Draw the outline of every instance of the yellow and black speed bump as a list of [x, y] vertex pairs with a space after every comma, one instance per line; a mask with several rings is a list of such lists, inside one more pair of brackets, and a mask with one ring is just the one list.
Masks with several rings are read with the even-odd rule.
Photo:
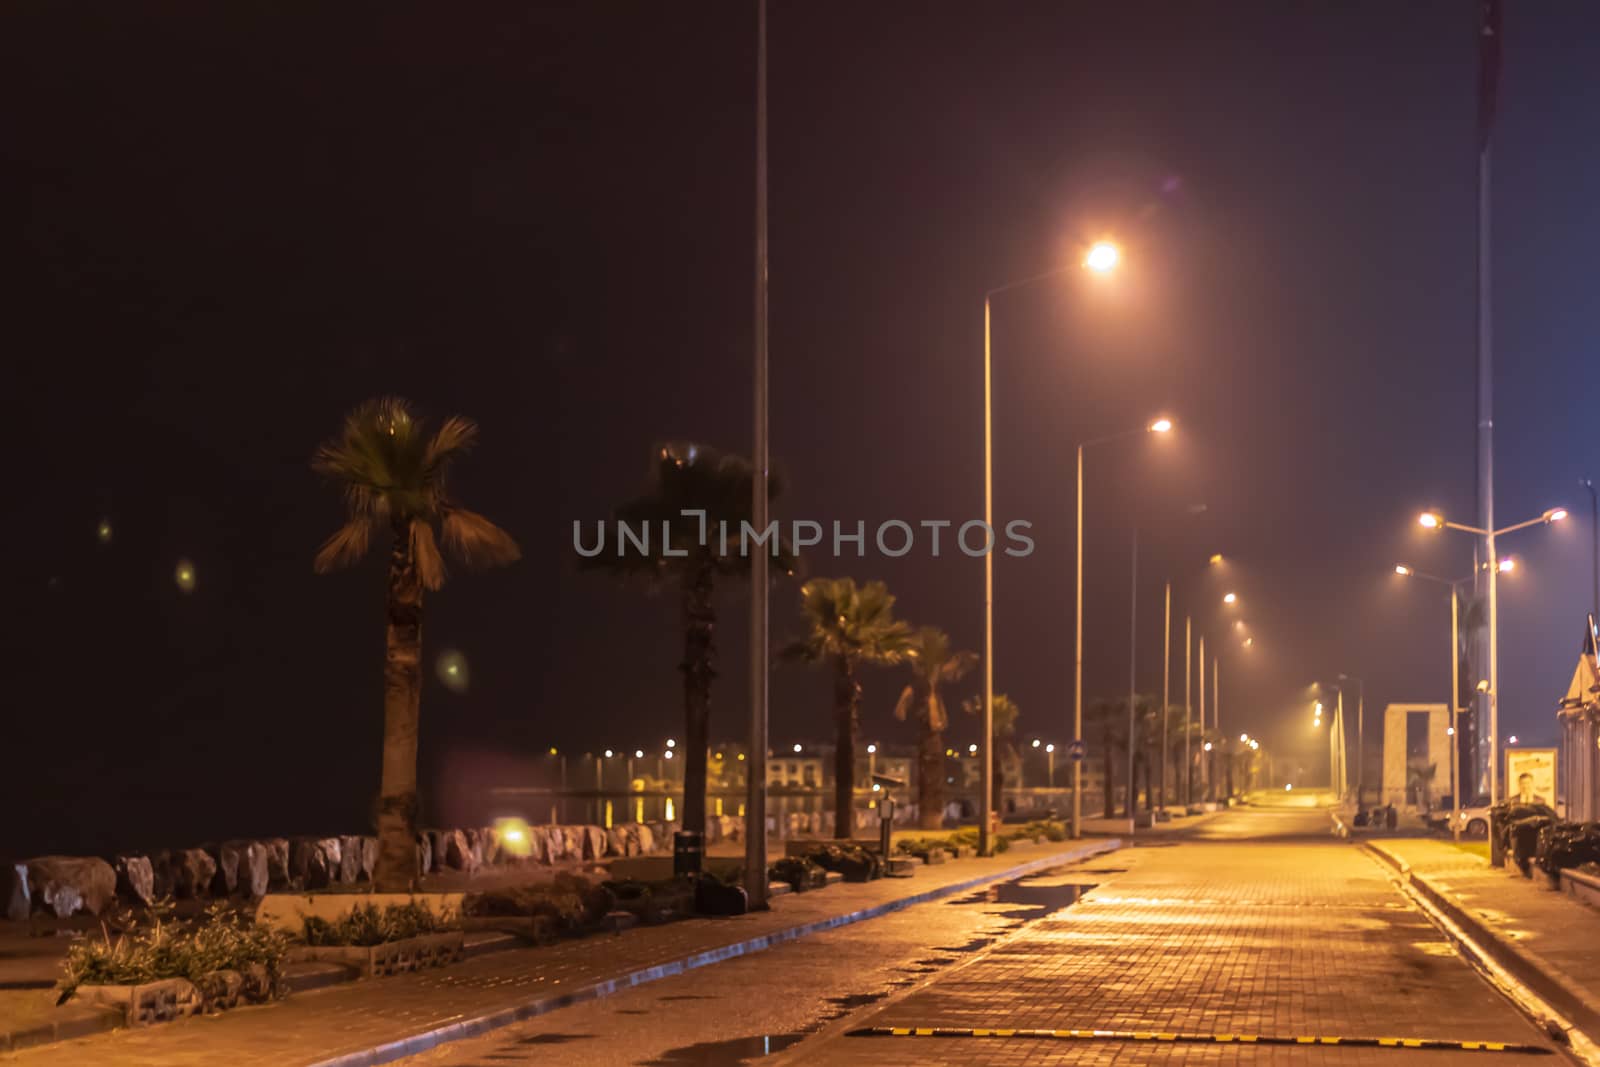
[[959, 1028], [943, 1027], [865, 1027], [846, 1032], [851, 1037], [1015, 1038], [1054, 1039], [1077, 1039], [1179, 1043], [1229, 1043], [1271, 1045], [1312, 1045], [1496, 1052], [1531, 1054], [1552, 1054], [1552, 1049], [1528, 1044], [1487, 1041], [1462, 1041], [1426, 1038], [1255, 1035], [1251, 1034], [1208, 1034], [1090, 1029]]

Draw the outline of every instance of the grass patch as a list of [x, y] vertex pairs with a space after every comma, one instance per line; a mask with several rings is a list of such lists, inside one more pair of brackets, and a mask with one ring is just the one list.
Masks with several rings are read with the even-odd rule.
[[1463, 851], [1479, 857], [1487, 863], [1490, 859], [1490, 847], [1488, 841], [1463, 841], [1459, 843], [1451, 842], [1455, 847]]

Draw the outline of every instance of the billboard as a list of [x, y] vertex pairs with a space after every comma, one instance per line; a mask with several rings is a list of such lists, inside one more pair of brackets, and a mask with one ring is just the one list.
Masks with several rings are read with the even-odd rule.
[[1505, 749], [1505, 795], [1512, 803], [1541, 804], [1554, 807], [1556, 802], [1556, 774], [1557, 750], [1553, 748], [1517, 748]]

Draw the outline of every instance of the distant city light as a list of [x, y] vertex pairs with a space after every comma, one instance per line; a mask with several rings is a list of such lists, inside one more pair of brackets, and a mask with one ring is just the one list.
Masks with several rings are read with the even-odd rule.
[[744, 761], [746, 757], [744, 753], [737, 753], [736, 759], [739, 761]]
[[1249, 739], [1248, 734], [1242, 733], [1241, 734], [1239, 739], [1241, 743], [1248, 743]]
[[613, 757], [614, 753], [613, 750], [608, 748], [609, 749], [604, 750], [604, 757], [609, 759]]
[[1288, 791], [1292, 791], [1293, 787], [1292, 783], [1286, 783], [1284, 787], [1286, 792]]
[[870, 754], [875, 754], [877, 750], [876, 744], [868, 744], [866, 751]]
[[1515, 569], [1515, 560], [1509, 557], [1499, 560], [1498, 569], [1501, 573], [1509, 573]]
[[549, 753], [552, 757], [558, 755], [558, 749], [554, 746], [549, 747]]
[[878, 783], [873, 783], [871, 788], [873, 792], [877, 792], [881, 791], [881, 785]]
[[797, 743], [793, 745], [793, 751], [796, 753], [801, 753], [803, 749], [801, 743]]
[[674, 751], [670, 749], [664, 752], [664, 758], [669, 760], [674, 758]]
[[1041, 745], [1041, 739], [1034, 738], [1031, 743], [1033, 748], [1039, 748]]
[[1552, 522], [1564, 521], [1568, 516], [1568, 511], [1564, 508], [1555, 508], [1547, 513], [1547, 521]]
[[1401, 564], [1394, 567], [1395, 573], [1402, 576], [1409, 576], [1412, 572], [1411, 568], [1405, 565]]
[[1233, 592], [1226, 593], [1223, 598], [1224, 603], [1232, 605], [1237, 602], [1237, 594]]
[[1224, 556], [1220, 553], [1214, 553], [1209, 559], [1209, 565], [1221, 565], [1224, 561]]
[[1509, 744], [1514, 745], [1518, 744], [1519, 740], [1518, 736], [1513, 734], [1509, 736], [1508, 741]]
[[194, 590], [196, 582], [196, 573], [193, 565], [188, 559], [181, 559], [177, 564], [174, 574], [174, 580], [180, 591], [186, 594]]
[[670, 738], [666, 740], [666, 747], [669, 749], [675, 748], [676, 744], [675, 739]]
[[1053, 753], [1055, 749], [1054, 743], [1052, 743], [1045, 746], [1046, 753]]
[[1447, 732], [1447, 736], [1454, 736], [1455, 732], [1455, 727], [1447, 727], [1446, 734]]
[[1442, 520], [1438, 514], [1431, 512], [1425, 512], [1419, 516], [1419, 524], [1426, 528], [1435, 529], [1441, 526]]
[[1203, 746], [1203, 750], [1208, 752], [1212, 751], [1213, 747], [1212, 742], [1206, 742]]
[[1170, 432], [1173, 428], [1173, 422], [1168, 418], [1163, 417], [1155, 420], [1149, 425], [1149, 431], [1157, 433], [1165, 433]]
[[101, 519], [97, 525], [96, 534], [99, 541], [103, 544], [107, 544], [111, 542], [113, 534], [112, 526], [109, 519]]
[[469, 687], [470, 681], [468, 664], [465, 658], [459, 651], [452, 649], [445, 649], [439, 655], [436, 662], [436, 677], [446, 688], [459, 692], [465, 692]]
[[969, 754], [976, 754], [978, 750], [978, 746], [975, 742], [969, 745]]
[[645, 753], [641, 750], [635, 750], [635, 758], [643, 758]]

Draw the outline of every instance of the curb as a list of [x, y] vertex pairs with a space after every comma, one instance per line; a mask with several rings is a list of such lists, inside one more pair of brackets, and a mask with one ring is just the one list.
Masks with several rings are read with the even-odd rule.
[[0, 1031], [0, 1053], [15, 1052], [110, 1031], [125, 1026], [125, 1013], [120, 1011], [104, 1011], [94, 1010], [77, 1013], [22, 1030]]
[[855, 911], [787, 928], [597, 982], [564, 993], [537, 997], [513, 1006], [449, 1024], [380, 1045], [317, 1061], [311, 1067], [375, 1067], [455, 1041], [473, 1037], [572, 1005], [597, 1000], [646, 983], [726, 960], [746, 955], [813, 934], [849, 925], [998, 882], [1100, 855], [1121, 848], [1121, 839], [1112, 838], [1069, 849], [1011, 867]]
[[1564, 1015], [1586, 1035], [1600, 1034], [1600, 1001], [1580, 986], [1570, 984], [1562, 978], [1559, 972], [1534, 953], [1506, 939], [1446, 891], [1434, 886], [1402, 859], [1377, 843], [1365, 843], [1361, 847], [1397, 873], [1399, 877], [1470, 935], [1494, 962]]

